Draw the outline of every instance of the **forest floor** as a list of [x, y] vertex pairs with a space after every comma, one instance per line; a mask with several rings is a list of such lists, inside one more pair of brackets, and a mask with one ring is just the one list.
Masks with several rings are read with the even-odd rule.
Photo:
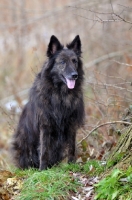
[[37, 170], [33, 169], [24, 170], [12, 169], [11, 171], [5, 170], [0, 170], [0, 199], [3, 200], [65, 200], [100, 200], [132, 200], [132, 167], [130, 167], [124, 171], [117, 169], [112, 170], [110, 174], [104, 177], [102, 175], [108, 167], [107, 163], [94, 160], [90, 160], [84, 164], [84, 163], [69, 164], [63, 163], [50, 169], [42, 171], [41, 172]]

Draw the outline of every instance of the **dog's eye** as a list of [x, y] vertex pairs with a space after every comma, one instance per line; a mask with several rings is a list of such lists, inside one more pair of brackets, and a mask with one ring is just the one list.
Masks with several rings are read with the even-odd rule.
[[65, 61], [61, 61], [60, 64], [63, 64], [61, 65], [65, 64]]
[[75, 64], [77, 64], [77, 60], [76, 59], [72, 59], [72, 62]]

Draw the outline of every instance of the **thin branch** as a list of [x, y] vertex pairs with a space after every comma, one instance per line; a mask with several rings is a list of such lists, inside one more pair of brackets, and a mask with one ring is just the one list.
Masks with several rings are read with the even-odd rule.
[[[113, 87], [118, 87], [119, 89], [123, 88], [121, 89], [127, 89], [122, 87], [121, 88], [117, 86], [121, 85], [125, 85], [126, 84], [131, 85], [131, 82], [130, 81], [126, 82], [123, 82], [114, 84], [100, 83], [96, 82], [92, 82], [88, 81], [87, 83], [93, 84], [96, 85], [104, 86], [108, 87], [106, 86]], [[130, 91], [132, 92], [131, 89]]]
[[123, 124], [132, 125], [132, 123], [124, 121], [111, 121], [113, 122], [108, 122], [98, 125], [91, 130], [88, 134], [88, 135], [83, 138], [82, 140], [77, 143], [77, 145], [81, 144], [82, 142], [83, 141], [87, 139], [93, 132], [103, 126], [113, 124], [118, 124], [116, 123]]
[[121, 21], [131, 24], [132, 24], [132, 22], [130, 21], [128, 21], [123, 18], [119, 15], [115, 13], [112, 13], [119, 18], [120, 20], [121, 18]]
[[[91, 19], [80, 15], [74, 14], [75, 15], [83, 18], [94, 22], [98, 22], [102, 23], [109, 22], [119, 22], [123, 20], [120, 19], [110, 19], [102, 20], [102, 19], [98, 17], [98, 19]], [[96, 17], [97, 17], [97, 16], [96, 15]]]
[[114, 10], [111, 0], [110, 1], [111, 7], [114, 14]]
[[[115, 84], [114, 85], [112, 84], [102, 83], [104, 84], [100, 83], [96, 83], [88, 81], [85, 82], [87, 83], [100, 86], [111, 87], [115, 88], [119, 90], [124, 90], [128, 92], [132, 93], [132, 90], [127, 89], [123, 87], [120, 87]], [[130, 83], [131, 85], [131, 82]]]
[[126, 79], [124, 79], [121, 77], [114, 76], [108, 75], [105, 74], [99, 71], [95, 70], [95, 72], [108, 78], [117, 79], [122, 79], [120, 80], [124, 81], [124, 85], [126, 83]]
[[73, 6], [68, 6], [70, 7], [78, 9], [80, 9], [94, 13], [99, 14], [105, 15], [110, 14], [111, 16], [111, 11], [110, 13], [102, 12], [101, 13], [97, 11], [94, 11], [90, 9], [86, 9], [81, 7]]
[[[103, 12], [94, 11], [89, 9], [81, 8], [82, 7], [70, 6], [73, 8], [85, 10], [96, 14], [103, 15], [111, 15], [112, 17], [112, 19], [101, 19], [100, 17], [96, 16], [98, 19], [90, 19], [86, 17], [80, 15], [74, 14], [76, 15], [84, 18], [90, 20], [97, 22], [103, 23], [106, 22], [117, 22], [122, 21], [129, 24], [132, 24], [132, 22], [127, 20], [122, 17], [121, 16], [121, 15], [114, 12], [113, 6], [111, 2], [112, 1], [110, 1], [112, 9], [112, 12], [105, 13]], [[114, 18], [113, 17], [113, 16], [118, 17], [116, 19]]]
[[131, 7], [130, 7], [119, 4], [116, 4], [123, 7], [127, 9], [128, 12], [130, 10], [131, 13], [132, 9]]
[[110, 53], [102, 56], [94, 60], [93, 60], [90, 62], [86, 64], [85, 65], [86, 69], [87, 68], [93, 67], [93, 65], [99, 64], [99, 63], [111, 58], [116, 57], [122, 55], [125, 51], [129, 50], [128, 51], [132, 49], [125, 49], [127, 50], [112, 52]]
[[132, 67], [132, 64], [123, 63], [115, 60], [112, 60], [112, 61], [117, 63], [118, 64], [127, 66]]

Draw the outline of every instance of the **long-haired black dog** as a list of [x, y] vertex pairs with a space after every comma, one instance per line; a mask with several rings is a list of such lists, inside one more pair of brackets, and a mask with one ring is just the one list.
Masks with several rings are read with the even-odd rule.
[[81, 58], [81, 42], [79, 36], [76, 36], [73, 41], [64, 48], [63, 46], [55, 36], [51, 36], [50, 42], [48, 46], [47, 53], [47, 60], [42, 68], [41, 72], [37, 75], [33, 85], [31, 89], [30, 88], [29, 100], [22, 111], [16, 132], [13, 138], [12, 149], [12, 153], [16, 166], [22, 169], [32, 167], [38, 168], [42, 170], [52, 166], [63, 160], [64, 152], [67, 151], [68, 158], [68, 162], [75, 162], [76, 158], [76, 150], [75, 146], [76, 134], [78, 128], [82, 125], [84, 117], [84, 107], [82, 89], [83, 77], [84, 73]]

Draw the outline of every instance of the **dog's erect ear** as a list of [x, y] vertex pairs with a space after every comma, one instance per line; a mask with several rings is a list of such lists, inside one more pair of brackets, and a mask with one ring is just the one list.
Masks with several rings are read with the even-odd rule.
[[68, 49], [72, 49], [78, 56], [81, 56], [81, 52], [82, 54], [81, 49], [81, 41], [79, 35], [77, 35], [71, 43], [67, 45], [67, 46]]
[[63, 49], [63, 45], [61, 45], [61, 44], [57, 38], [53, 35], [52, 35], [50, 39], [50, 40], [47, 51], [47, 56], [49, 57], [53, 56], [56, 52], [62, 49]]

